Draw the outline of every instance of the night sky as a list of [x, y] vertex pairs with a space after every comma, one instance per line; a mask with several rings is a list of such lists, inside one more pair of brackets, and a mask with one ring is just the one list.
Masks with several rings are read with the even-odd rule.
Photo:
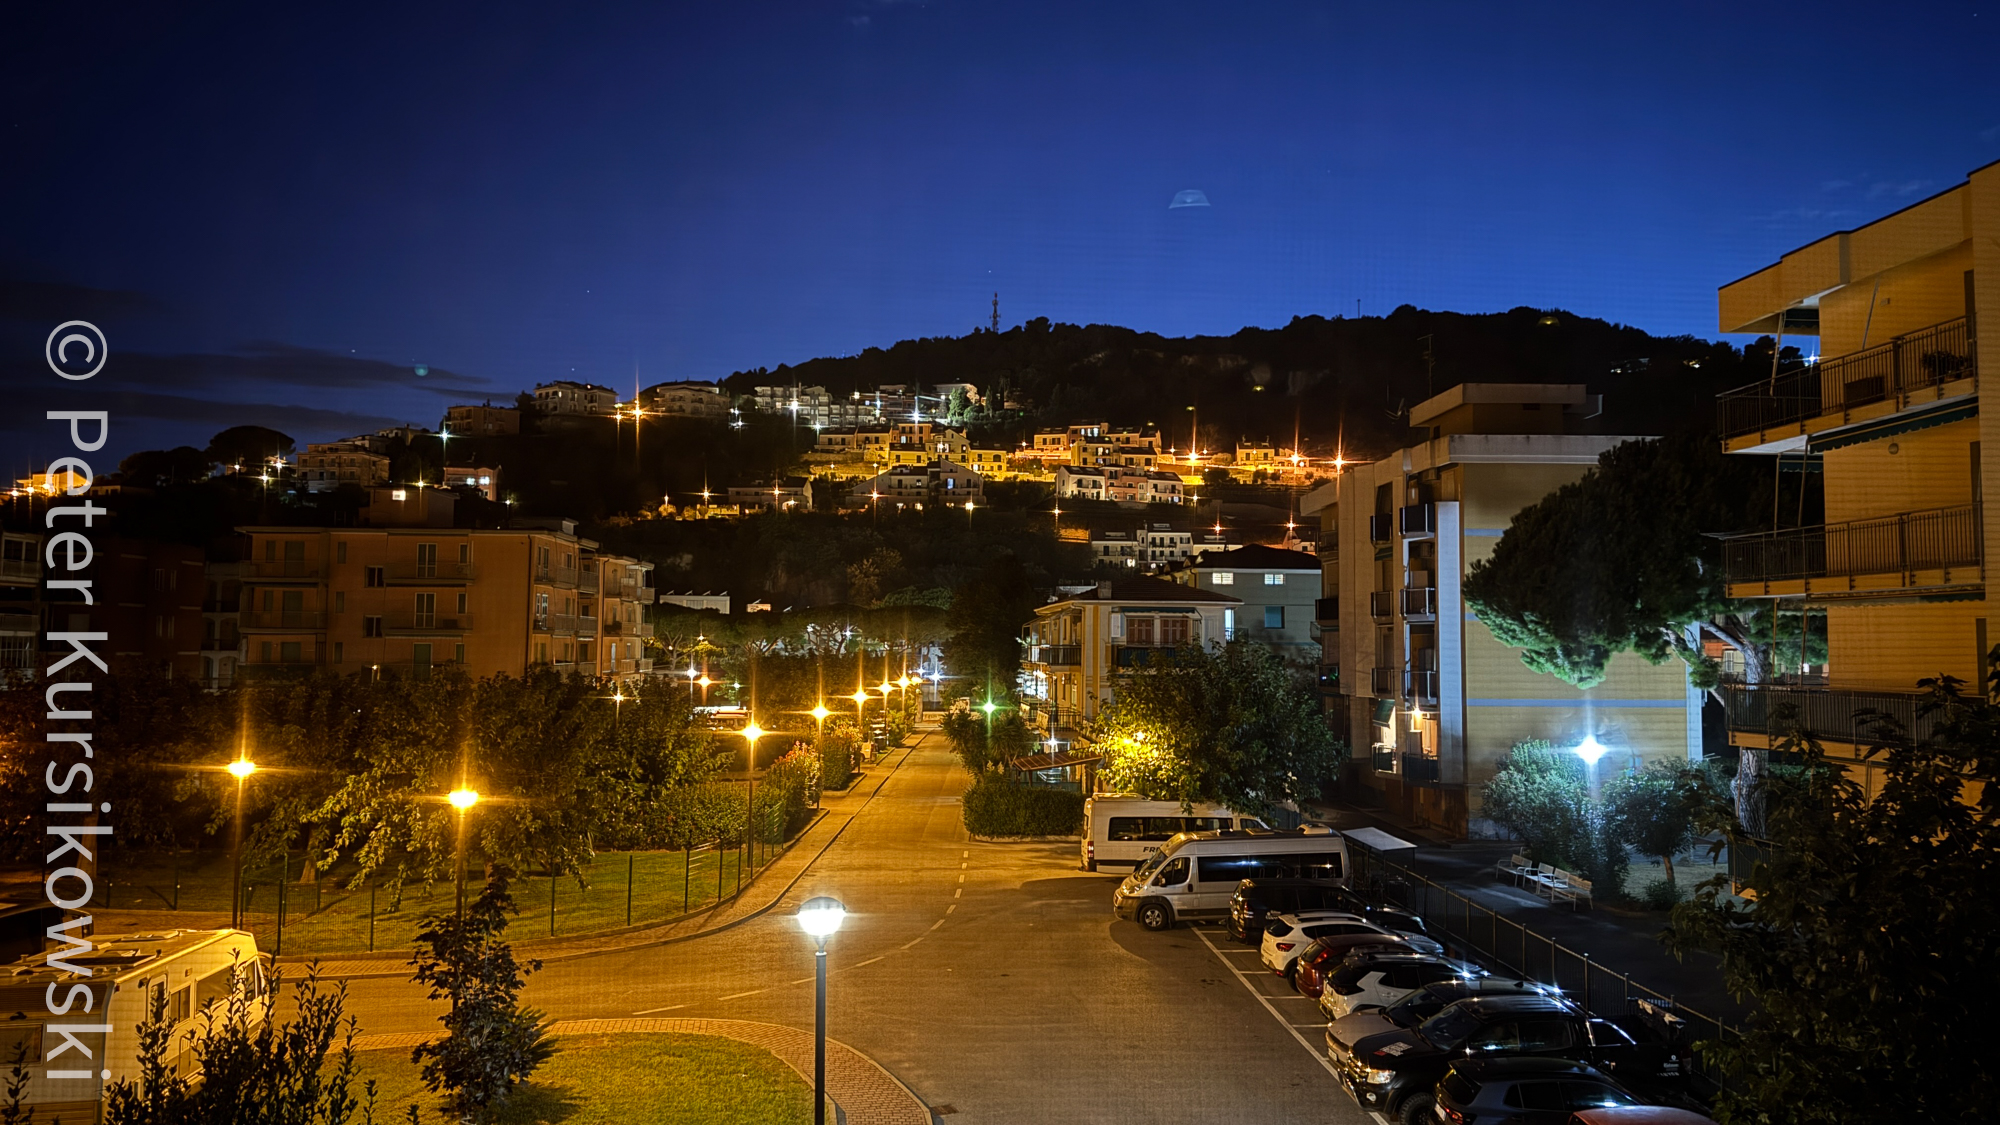
[[[1188, 335], [1283, 323], [1301, 313], [1379, 315], [1402, 303], [1465, 311], [1555, 306], [1664, 333], [1714, 334], [1714, 290], [1799, 244], [1922, 199], [2000, 155], [2000, 6], [1933, 5], [1571, 5], [828, 2], [679, 5], [214, 5], [192, 12], [68, 4], [12, 6], [0, 51], [7, 100], [0, 182], [0, 368], [15, 408], [0, 416], [0, 453], [17, 473], [55, 453], [56, 427], [36, 420], [53, 379], [40, 362], [41, 339], [58, 320], [87, 315], [107, 329], [115, 357], [94, 388], [115, 411], [112, 450], [203, 441], [223, 425], [256, 420], [317, 441], [401, 420], [433, 426], [448, 402], [501, 398], [556, 376], [631, 387], [807, 359], [984, 325], [997, 289], [1004, 325], [1038, 316]], [[1167, 207], [1186, 188], [1204, 191], [1211, 207]]]

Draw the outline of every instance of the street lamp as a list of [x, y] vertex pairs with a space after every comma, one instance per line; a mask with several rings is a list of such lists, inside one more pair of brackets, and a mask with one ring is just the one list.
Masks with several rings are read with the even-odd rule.
[[1593, 735], [1588, 735], [1572, 750], [1586, 763], [1591, 795], [1595, 798], [1597, 787], [1596, 772], [1598, 762], [1609, 749], [1597, 741]]
[[465, 906], [466, 852], [466, 829], [467, 813], [479, 801], [479, 793], [462, 785], [447, 795], [448, 802], [457, 812], [456, 898], [459, 917], [463, 919]]
[[748, 794], [746, 800], [746, 847], [754, 870], [755, 862], [754, 812], [755, 752], [756, 741], [765, 733], [752, 719], [738, 733], [745, 738], [748, 747], [747, 766]]
[[815, 1125], [825, 1125], [826, 963], [826, 940], [839, 929], [845, 917], [845, 908], [838, 900], [824, 895], [808, 900], [799, 907], [796, 916], [801, 929], [815, 940], [816, 993], [815, 1066]]
[[245, 783], [257, 768], [254, 762], [245, 757], [240, 756], [225, 768], [236, 780], [236, 793], [231, 865], [232, 869], [232, 929], [241, 928], [241, 906], [242, 902], [241, 883], [241, 859], [243, 806]]

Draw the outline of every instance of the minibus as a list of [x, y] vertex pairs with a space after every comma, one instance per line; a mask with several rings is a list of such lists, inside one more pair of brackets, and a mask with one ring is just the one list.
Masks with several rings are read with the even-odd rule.
[[1082, 869], [1095, 872], [1100, 864], [1110, 867], [1136, 867], [1153, 854], [1160, 846], [1181, 832], [1266, 828], [1262, 820], [1233, 812], [1224, 806], [1204, 804], [1184, 808], [1179, 801], [1149, 799], [1135, 795], [1098, 793], [1085, 800], [1081, 850]]
[[1311, 826], [1287, 831], [1237, 831], [1177, 834], [1122, 881], [1114, 894], [1114, 915], [1121, 919], [1135, 919], [1149, 930], [1163, 930], [1181, 920], [1224, 917], [1237, 885], [1245, 878], [1307, 878], [1345, 882], [1349, 868], [1346, 841], [1331, 828]]

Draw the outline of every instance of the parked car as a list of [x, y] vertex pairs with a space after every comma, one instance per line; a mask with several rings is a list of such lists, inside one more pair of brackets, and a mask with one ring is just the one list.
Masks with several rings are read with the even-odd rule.
[[1296, 914], [1281, 914], [1267, 921], [1260, 951], [1261, 962], [1272, 972], [1289, 978], [1296, 959], [1305, 946], [1317, 938], [1360, 935], [1367, 935], [1378, 938], [1388, 936], [1388, 932], [1348, 913], [1333, 911], [1310, 911]]
[[1470, 996], [1516, 994], [1543, 995], [1546, 987], [1533, 982], [1494, 976], [1480, 976], [1435, 983], [1419, 989], [1383, 1009], [1358, 1012], [1330, 1022], [1326, 1035], [1330, 1051], [1336, 1043], [1347, 1049], [1362, 1039], [1388, 1031], [1415, 1027], [1457, 1001]]
[[1574, 1004], [1552, 994], [1479, 995], [1455, 1002], [1414, 1028], [1386, 1031], [1351, 1042], [1337, 1040], [1330, 1025], [1327, 1035], [1328, 1054], [1345, 1088], [1365, 1109], [1396, 1115], [1407, 1125], [1433, 1121], [1434, 1089], [1454, 1061], [1486, 1055], [1546, 1056], [1587, 1063], [1623, 1082], [1626, 1075], [1655, 1081], [1669, 1072], [1678, 1077], [1680, 1060], [1660, 1044], [1641, 1045], [1627, 1032], [1605, 1020], [1586, 1017]]
[[1183, 920], [1226, 916], [1236, 887], [1246, 878], [1300, 878], [1328, 880], [1343, 878], [1347, 867], [1346, 841], [1330, 829], [1308, 826], [1296, 830], [1183, 833], [1172, 838], [1121, 882], [1111, 901], [1115, 918], [1133, 919], [1149, 930], [1164, 930]]
[[1404, 935], [1384, 933], [1364, 933], [1319, 938], [1302, 950], [1294, 964], [1291, 979], [1295, 990], [1309, 998], [1317, 998], [1321, 993], [1325, 976], [1339, 967], [1348, 957], [1365, 952], [1414, 952]]
[[1480, 975], [1480, 970], [1470, 964], [1412, 951], [1367, 950], [1351, 953], [1325, 977], [1318, 999], [1320, 1010], [1332, 1021], [1366, 1007], [1384, 1008], [1425, 985]]
[[1664, 1106], [1621, 1106], [1594, 1108], [1574, 1111], [1565, 1125], [1718, 1125], [1711, 1118], [1690, 1110]]
[[1635, 1107], [1641, 1105], [1640, 1099], [1607, 1076], [1587, 1065], [1557, 1058], [1503, 1057], [1463, 1059], [1453, 1064], [1433, 1092], [1436, 1120], [1445, 1125], [1463, 1125], [1486, 1121], [1503, 1121], [1513, 1125], [1566, 1125], [1574, 1111], [1610, 1107]]
[[1326, 880], [1287, 878], [1242, 879], [1231, 899], [1226, 925], [1231, 938], [1241, 943], [1252, 944], [1261, 941], [1264, 926], [1270, 915], [1318, 909], [1349, 909], [1345, 904], [1352, 896], [1338, 883]]

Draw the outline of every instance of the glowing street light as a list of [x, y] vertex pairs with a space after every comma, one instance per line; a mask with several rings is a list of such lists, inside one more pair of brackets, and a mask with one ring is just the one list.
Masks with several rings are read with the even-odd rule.
[[845, 907], [837, 900], [824, 895], [809, 900], [799, 907], [796, 917], [801, 929], [815, 941], [816, 991], [815, 1066], [814, 1092], [815, 1125], [825, 1125], [825, 1055], [826, 1033], [826, 940], [840, 928], [846, 914]]
[[456, 897], [459, 916], [463, 918], [465, 903], [466, 861], [466, 822], [468, 812], [478, 803], [480, 796], [476, 791], [462, 785], [447, 795], [447, 801], [457, 813], [456, 882]]
[[[748, 749], [746, 775], [748, 783], [746, 802], [746, 838], [745, 845], [754, 871], [755, 865], [755, 842], [754, 797], [756, 741], [766, 733], [752, 718], [738, 734], [745, 738]], [[741, 870], [739, 866], [739, 885], [740, 889]]]
[[241, 912], [242, 901], [241, 882], [242, 869], [241, 854], [243, 831], [242, 824], [245, 783], [257, 770], [255, 763], [239, 752], [238, 758], [227, 765], [226, 770], [236, 779], [235, 814], [233, 820], [234, 829], [232, 843], [232, 902], [231, 929], [240, 928], [242, 919]]

